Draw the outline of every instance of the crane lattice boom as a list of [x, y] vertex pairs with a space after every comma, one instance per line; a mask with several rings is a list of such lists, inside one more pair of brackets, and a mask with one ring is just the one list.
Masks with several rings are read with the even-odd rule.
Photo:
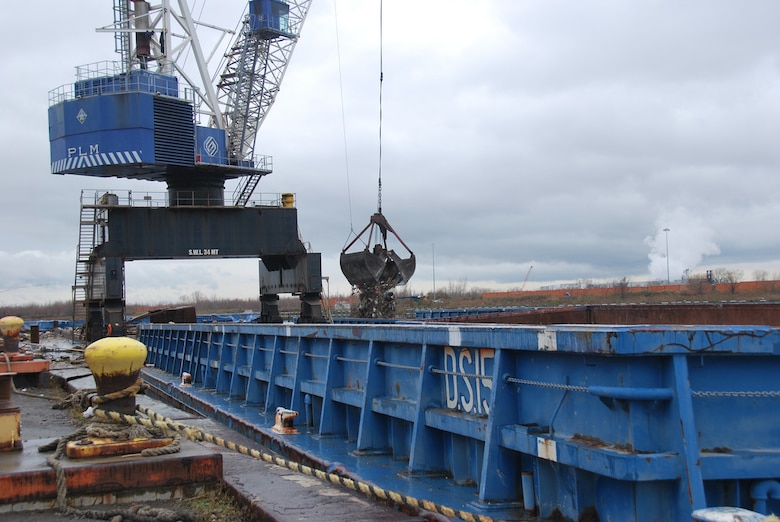
[[[121, 55], [121, 71], [150, 70], [170, 75], [175, 71], [189, 86], [197, 108], [197, 117], [205, 116], [205, 125], [226, 131], [226, 164], [241, 167], [265, 164], [256, 158], [254, 152], [257, 133], [275, 100], [312, 0], [250, 0], [237, 32], [194, 19], [186, 0], [163, 0], [156, 6], [142, 0], [114, 0], [114, 24], [97, 30], [116, 33], [115, 51]], [[234, 195], [236, 205], [246, 205], [259, 179], [271, 170], [262, 168], [246, 176]], [[198, 31], [207, 29], [219, 35], [212, 49], [204, 51]], [[231, 43], [222, 55], [218, 51], [226, 36], [234, 35]], [[185, 69], [184, 62], [193, 58], [196, 71]], [[224, 58], [215, 68], [209, 65], [215, 56]]]
[[[231, 159], [236, 162], [249, 161], [253, 158], [257, 132], [274, 102], [312, 0], [273, 2], [271, 7], [284, 10], [275, 12], [271, 18], [264, 18], [265, 14], [251, 13], [244, 18], [241, 29], [226, 55], [225, 66], [217, 87], [219, 104], [222, 108], [223, 125], [227, 132], [228, 140], [228, 152]], [[236, 205], [245, 205], [257, 183], [258, 176], [249, 176], [237, 191]]]

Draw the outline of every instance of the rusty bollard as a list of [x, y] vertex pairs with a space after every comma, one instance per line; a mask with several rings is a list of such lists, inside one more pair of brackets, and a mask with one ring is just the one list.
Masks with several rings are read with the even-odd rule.
[[147, 350], [143, 343], [127, 337], [107, 337], [91, 343], [85, 350], [84, 355], [87, 364], [92, 372], [96, 383], [98, 395], [105, 396], [112, 395], [109, 401], [94, 405], [100, 409], [133, 415], [135, 411], [135, 395], [137, 387], [132, 391], [139, 381], [139, 373], [145, 362]]
[[11, 397], [13, 382], [12, 380], [15, 373], [11, 372], [4, 372], [0, 374], [0, 451], [22, 450], [21, 431], [21, 409], [12, 404]]

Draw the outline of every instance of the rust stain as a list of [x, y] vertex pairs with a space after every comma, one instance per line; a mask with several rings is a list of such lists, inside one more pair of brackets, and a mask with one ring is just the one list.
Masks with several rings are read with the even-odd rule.
[[[745, 325], [764, 324], [772, 326], [780, 326], [780, 303], [736, 303], [732, 304], [712, 303], [699, 304], [599, 305], [587, 305], [557, 309], [528, 310], [445, 318], [433, 320], [435, 322], [456, 322], [547, 325], [558, 324], [616, 324], [620, 325], [655, 324], [700, 324], [723, 325]], [[483, 293], [483, 299], [487, 297], [505, 297], [513, 295], [513, 292]], [[581, 294], [598, 293], [608, 289], [588, 289], [577, 292]], [[562, 295], [566, 290], [542, 292], [548, 294]], [[776, 281], [764, 281], [768, 285], [776, 284]], [[528, 296], [536, 291], [522, 292]], [[754, 282], [744, 282], [739, 284], [757, 284]]]
[[[84, 464], [70, 465], [64, 469], [68, 492], [74, 494], [114, 492], [132, 489], [144, 490], [167, 486], [220, 481], [223, 475], [222, 455], [213, 451], [194, 455], [171, 457], [152, 457], [141, 460], [121, 460], [115, 457], [98, 463], [92, 461]], [[55, 469], [48, 469], [4, 474], [0, 475], [0, 504], [5, 504], [55, 498], [57, 494], [57, 481]]]
[[72, 441], [67, 444], [65, 450], [66, 456], [70, 458], [77, 458], [96, 457], [118, 455], [124, 455], [134, 453], [139, 453], [145, 449], [162, 447], [171, 444], [174, 440], [171, 438], [149, 439], [139, 439], [124, 441], [119, 441], [111, 439], [89, 438], [78, 441]]
[[727, 454], [729, 454], [733, 453], [733, 449], [732, 449], [728, 447], [718, 447], [702, 449], [701, 452], [704, 453]]
[[600, 447], [605, 448], [610, 446], [610, 444], [599, 438], [578, 433], [575, 433], [570, 439], [571, 441], [594, 447]]
[[610, 449], [626, 453], [637, 453], [630, 443], [611, 443], [593, 436], [576, 433], [568, 440], [574, 442], [593, 447], [598, 448]]

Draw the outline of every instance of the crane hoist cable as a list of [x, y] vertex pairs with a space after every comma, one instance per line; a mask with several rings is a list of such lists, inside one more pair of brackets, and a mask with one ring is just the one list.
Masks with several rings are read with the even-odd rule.
[[[342, 250], [340, 258], [341, 270], [351, 285], [359, 287], [362, 294], [380, 294], [397, 285], [405, 284], [413, 275], [416, 265], [415, 256], [392, 227], [382, 212], [382, 164], [383, 82], [384, 78], [383, 65], [383, 4], [380, 0], [379, 28], [380, 44], [379, 107], [379, 155], [377, 212], [372, 215], [367, 226], [350, 242]], [[399, 243], [406, 249], [408, 256], [404, 257], [388, 247], [387, 242], [388, 232], [395, 236]], [[366, 233], [368, 237], [363, 241], [364, 250], [350, 253], [346, 252]]]
[[378, 136], [379, 140], [378, 149], [379, 156], [378, 167], [378, 184], [377, 213], [382, 214], [382, 134], [383, 112], [383, 107], [382, 103], [383, 99], [383, 15], [383, 1], [380, 0], [379, 29], [379, 43], [380, 49], [379, 56], [380, 60], [379, 89], [379, 123]]
[[340, 46], [339, 23], [338, 15], [337, 0], [333, 0], [336, 35], [336, 45], [339, 80], [339, 88], [341, 109], [342, 129], [342, 134], [344, 146], [344, 153], [347, 195], [349, 214], [350, 234], [354, 234], [354, 229], [352, 209], [350, 176], [349, 165], [349, 157], [348, 144], [346, 132], [346, 119], [344, 107], [343, 80]]

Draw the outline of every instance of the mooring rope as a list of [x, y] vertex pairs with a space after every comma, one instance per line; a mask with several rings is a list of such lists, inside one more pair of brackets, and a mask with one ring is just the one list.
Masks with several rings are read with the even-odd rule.
[[67, 409], [76, 406], [85, 408], [91, 406], [95, 406], [128, 397], [133, 397], [147, 390], [150, 386], [139, 378], [135, 383], [122, 390], [102, 395], [97, 395], [97, 390], [93, 388], [89, 389], [79, 390], [68, 395], [53, 406], [54, 409]]
[[53, 454], [47, 458], [47, 464], [55, 470], [56, 475], [57, 495], [55, 503], [55, 507], [61, 510], [66, 509], [67, 486], [66, 477], [63, 469], [59, 460], [64, 453], [68, 442], [81, 438], [86, 434], [87, 426], [83, 426], [68, 436], [57, 439], [51, 443], [38, 448], [39, 453], [49, 451], [52, 445], [56, 448]]
[[[171, 454], [181, 451], [181, 435], [174, 430], [166, 430], [161, 426], [149, 428], [139, 425], [132, 425], [118, 430], [116, 420], [98, 414], [101, 420], [81, 427], [71, 434], [57, 439], [38, 448], [39, 452], [55, 451], [47, 459], [47, 464], [55, 470], [56, 475], [57, 495], [54, 507], [62, 513], [95, 519], [107, 519], [140, 522], [185, 522], [195, 520], [188, 514], [184, 514], [168, 509], [140, 505], [121, 510], [81, 510], [67, 506], [67, 480], [61, 461], [68, 443], [85, 437], [106, 438], [122, 441], [159, 438], [170, 435], [172, 442], [164, 446], [144, 449], [139, 453], [143, 456], [147, 457]], [[78, 391], [55, 403], [52, 409], [64, 409], [72, 407], [82, 407], [108, 403], [114, 400], [134, 396], [149, 387], [139, 378], [134, 384], [122, 390], [104, 395], [95, 395], [96, 390], [92, 389]]]
[[123, 422], [176, 431], [184, 435], [187, 439], [197, 442], [205, 441], [260, 460], [334, 484], [342, 486], [371, 498], [394, 504], [398, 506], [404, 506], [470, 522], [495, 522], [494, 518], [444, 506], [427, 500], [422, 500], [393, 491], [387, 490], [374, 484], [347, 477], [335, 472], [327, 472], [258, 450], [247, 447], [211, 434], [194, 427], [188, 426], [158, 414], [140, 405], [135, 408], [147, 418], [98, 409], [95, 412], [98, 417]]
[[[53, 454], [47, 458], [47, 464], [55, 470], [56, 476], [57, 495], [54, 506], [56, 510], [68, 515], [76, 515], [80, 517], [95, 519], [116, 519], [125, 521], [146, 522], [184, 522], [194, 520], [191, 515], [164, 508], [157, 508], [141, 505], [134, 506], [124, 510], [117, 509], [113, 510], [84, 510], [72, 508], [67, 505], [67, 478], [60, 459], [64, 453], [67, 443], [90, 435], [90, 427], [84, 426], [70, 435], [60, 438], [49, 444], [39, 447], [38, 452], [46, 452], [51, 450], [52, 443], [56, 447]], [[172, 444], [159, 448], [150, 448], [141, 452], [142, 456], [154, 456], [148, 450], [158, 450], [157, 454], [166, 454], [158, 451], [169, 448]], [[173, 444], [177, 444], [176, 449], [167, 449], [169, 454], [180, 450], [180, 437], [177, 433], [177, 438]]]

